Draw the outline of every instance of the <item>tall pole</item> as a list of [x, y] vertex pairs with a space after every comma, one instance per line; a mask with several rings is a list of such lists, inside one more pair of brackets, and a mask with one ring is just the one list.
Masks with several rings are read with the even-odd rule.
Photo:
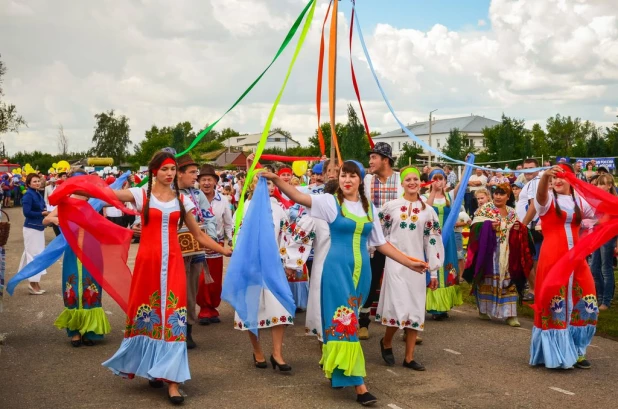
[[[437, 109], [432, 110], [434, 111], [430, 111], [429, 116], [429, 146], [432, 147], [432, 116], [433, 112], [437, 111]], [[431, 160], [432, 159], [431, 152], [429, 152], [428, 161], [429, 168], [432, 165]]]

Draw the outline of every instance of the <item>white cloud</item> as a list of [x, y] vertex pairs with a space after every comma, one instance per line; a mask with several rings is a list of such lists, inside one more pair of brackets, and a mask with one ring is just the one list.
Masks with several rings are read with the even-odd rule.
[[[217, 119], [261, 71], [268, 64], [305, 1], [301, 0], [223, 0], [172, 2], [157, 0], [119, 3], [109, 0], [86, 4], [67, 0], [51, 3], [41, 0], [23, 1], [11, 0], [8, 7], [0, 10], [0, 51], [9, 70], [4, 82], [6, 98], [15, 104], [30, 124], [19, 134], [1, 135], [9, 151], [38, 149], [54, 153], [58, 123], [63, 124], [73, 150], [89, 148], [96, 113], [112, 108], [129, 117], [134, 141], [139, 141], [151, 124], [168, 125], [188, 119], [198, 128]], [[438, 108], [441, 117], [475, 113], [498, 119], [502, 113], [524, 119], [546, 118], [558, 112], [600, 122], [612, 120], [618, 86], [618, 12], [605, 1], [492, 0], [487, 19], [476, 22], [479, 28], [456, 31], [438, 23], [427, 31], [393, 27], [385, 20], [372, 29], [364, 27], [369, 49], [383, 85], [404, 123], [425, 120], [430, 110]], [[316, 127], [315, 83], [320, 30], [327, 4], [321, 3], [273, 124], [290, 130], [298, 141], [305, 142]], [[280, 59], [243, 103], [220, 122], [219, 128], [230, 126], [244, 132], [260, 132], [279, 87], [296, 43], [295, 38]], [[355, 40], [353, 56], [364, 105], [371, 129], [387, 131], [398, 127], [386, 108], [367, 69], [360, 46]], [[347, 42], [347, 16], [340, 15], [339, 46], [337, 120], [345, 120], [347, 102], [357, 106], [351, 86]], [[322, 121], [328, 120], [327, 85], [324, 81]], [[361, 19], [369, 10], [362, 4], [357, 5]]]

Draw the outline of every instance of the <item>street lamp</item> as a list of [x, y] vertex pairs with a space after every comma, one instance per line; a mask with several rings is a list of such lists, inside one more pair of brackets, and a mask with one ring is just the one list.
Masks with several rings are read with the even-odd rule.
[[[429, 147], [432, 147], [432, 116], [433, 112], [437, 111], [439, 109], [435, 109], [429, 112]], [[431, 166], [431, 150], [428, 154], [428, 164], [430, 168]]]

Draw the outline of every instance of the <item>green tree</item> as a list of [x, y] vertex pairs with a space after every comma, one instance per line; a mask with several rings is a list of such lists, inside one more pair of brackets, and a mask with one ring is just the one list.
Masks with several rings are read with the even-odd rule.
[[287, 137], [290, 138], [292, 137], [292, 134], [288, 131], [280, 127], [277, 127], [270, 130], [271, 133], [276, 132], [278, 132]]
[[95, 145], [92, 149], [92, 155], [99, 157], [110, 157], [114, 159], [114, 163], [118, 164], [122, 163], [129, 154], [129, 146], [131, 146], [129, 120], [125, 115], [116, 116], [113, 109], [109, 111], [94, 115], [97, 123], [92, 141]]
[[4, 95], [3, 89], [2, 87], [3, 77], [6, 73], [6, 67], [0, 59], [0, 134], [8, 132], [18, 132], [21, 126], [27, 126], [27, 124], [23, 117], [17, 113], [17, 110], [14, 104], [5, 103], [2, 99]]
[[548, 142], [546, 133], [538, 123], [535, 123], [532, 128], [531, 132], [532, 144], [532, 148], [533, 156], [544, 156], [546, 157], [550, 155], [550, 150]]
[[503, 113], [501, 123], [491, 128], [487, 128], [483, 129], [483, 133], [486, 143], [486, 151], [488, 159], [492, 161], [500, 161], [524, 157], [524, 149], [526, 136], [527, 132], [524, 126], [524, 120], [519, 120], [507, 117]]
[[586, 150], [586, 156], [592, 157], [606, 155], [608, 151], [611, 151], [607, 138], [603, 134], [602, 128], [595, 128], [591, 130], [591, 134], [587, 141]]
[[342, 160], [352, 159], [357, 160], [367, 168], [369, 164], [367, 152], [371, 149], [366, 134], [364, 126], [360, 121], [352, 105], [348, 104], [348, 121], [344, 127], [343, 132], [338, 135], [340, 149], [342, 157]]
[[[221, 135], [219, 132], [214, 129], [212, 129], [201, 139], [200, 143], [208, 143], [219, 139]], [[207, 129], [210, 125], [207, 123], [203, 128], [193, 135], [188, 135], [187, 140], [188, 144], [191, 144], [194, 140], [196, 136], [200, 134], [203, 130]]]
[[582, 145], [585, 145], [586, 136], [591, 132], [590, 123], [583, 123], [579, 117], [574, 119], [569, 116], [565, 117], [558, 114], [554, 117], [549, 117], [546, 124], [547, 138], [552, 155], [563, 156], [573, 156], [573, 147], [579, 146], [578, 150], [582, 150]]
[[405, 142], [402, 147], [402, 152], [397, 159], [396, 167], [400, 169], [411, 164], [417, 163], [419, 159], [418, 155], [423, 154], [423, 149], [414, 145]]
[[454, 159], [461, 160], [466, 156], [463, 153], [464, 144], [463, 142], [464, 138], [468, 138], [466, 134], [461, 132], [458, 128], [454, 128], [449, 131], [449, 135], [446, 142], [446, 145], [442, 151], [442, 153]]
[[[331, 126], [329, 122], [326, 122], [322, 124], [321, 123], [320, 128], [324, 138], [326, 154], [328, 156], [330, 156], [331, 135]], [[309, 139], [309, 143], [312, 150], [312, 155], [320, 155], [320, 148], [317, 128], [312, 136]], [[335, 126], [335, 130], [340, 140], [340, 136], [344, 130], [345, 125], [338, 122]]]
[[612, 128], [606, 127], [606, 133], [607, 145], [609, 152], [612, 156], [618, 156], [618, 121], [613, 124]]
[[231, 137], [240, 136], [240, 133], [231, 128], [227, 128], [223, 129], [220, 134], [218, 139], [221, 143]]

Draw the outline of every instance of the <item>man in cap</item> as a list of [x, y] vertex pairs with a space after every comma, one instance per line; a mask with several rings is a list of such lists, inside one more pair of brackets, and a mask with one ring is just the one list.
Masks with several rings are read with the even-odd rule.
[[[198, 176], [198, 165], [188, 153], [177, 158], [178, 173], [177, 180], [179, 191], [193, 202], [196, 205], [192, 212], [199, 225], [206, 225], [206, 233], [212, 238], [216, 240], [216, 226], [214, 217], [207, 217], [210, 205], [204, 193], [194, 187]], [[184, 257], [184, 263], [187, 276], [187, 348], [192, 349], [196, 347], [196, 344], [192, 338], [192, 329], [198, 320], [196, 312], [196, 303], [198, 288], [199, 277], [204, 269], [206, 275], [208, 270], [205, 253]]]
[[[369, 174], [365, 176], [364, 181], [365, 196], [375, 207], [378, 213], [381, 211], [386, 202], [399, 198], [403, 195], [403, 188], [401, 185], [399, 173], [393, 170], [394, 160], [391, 147], [388, 143], [382, 142], [377, 142], [371, 151], [368, 152], [369, 160]], [[370, 291], [360, 312], [359, 323], [360, 328], [358, 334], [359, 339], [369, 339], [369, 334], [368, 328], [370, 321], [370, 312], [372, 305], [377, 299], [377, 291], [379, 288], [385, 264], [385, 256], [378, 251], [375, 251], [371, 260], [372, 277]]]
[[[227, 237], [229, 247], [231, 245], [234, 222], [232, 218], [231, 206], [226, 196], [218, 192], [216, 188], [219, 178], [213, 166], [203, 165], [199, 172], [198, 181], [201, 191], [205, 196], [210, 204], [205, 218], [210, 219], [214, 218], [216, 227], [216, 237], [212, 237], [223, 246]], [[206, 284], [204, 276], [200, 275], [197, 298], [197, 304], [201, 307], [198, 317], [200, 325], [208, 325], [212, 323], [220, 323], [218, 308], [221, 300], [223, 265], [223, 256], [218, 253], [206, 250], [206, 260], [210, 274], [213, 280], [211, 284]]]

